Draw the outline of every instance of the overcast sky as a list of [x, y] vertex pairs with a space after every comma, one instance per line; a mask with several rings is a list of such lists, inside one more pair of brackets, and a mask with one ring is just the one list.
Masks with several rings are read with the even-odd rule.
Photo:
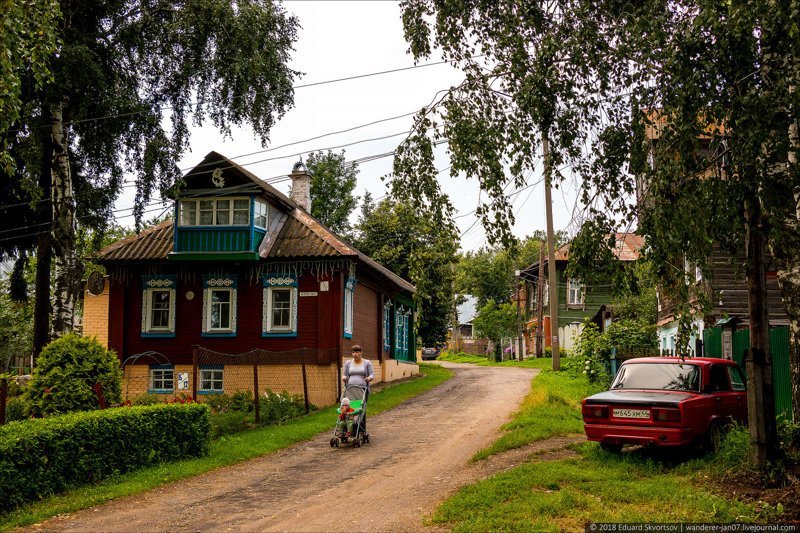
[[[198, 164], [209, 151], [214, 150], [232, 158], [264, 180], [288, 174], [299, 154], [409, 131], [412, 123], [410, 116], [283, 148], [271, 149], [282, 145], [416, 111], [430, 102], [436, 93], [458, 83], [462, 78], [460, 71], [444, 63], [405, 71], [295, 89], [295, 104], [272, 130], [270, 144], [264, 148], [249, 128], [234, 129], [232, 138], [225, 138], [210, 124], [192, 129], [191, 147], [180, 163], [181, 170], [187, 170]], [[319, 1], [287, 1], [284, 6], [298, 17], [301, 27], [291, 66], [305, 74], [296, 84], [301, 85], [412, 66], [413, 62], [403, 35], [399, 6], [395, 2]], [[516, 219], [514, 234], [523, 237], [545, 226], [543, 188], [540, 184], [514, 196]], [[384, 196], [387, 191], [381, 177], [391, 172], [392, 157], [386, 157], [360, 165], [356, 193], [359, 197], [368, 189], [375, 199]], [[439, 181], [451, 198], [456, 210], [455, 216], [467, 214], [477, 206], [479, 188], [473, 180], [451, 179], [445, 171]], [[399, 135], [382, 140], [368, 141], [344, 147], [348, 161], [393, 151], [404, 136]], [[568, 187], [553, 193], [555, 229], [565, 228], [571, 222], [576, 194]], [[455, 219], [463, 235], [461, 241], [463, 250], [475, 250], [486, 243], [482, 226], [470, 215]], [[440, 146], [436, 168], [443, 169], [449, 165], [445, 146]], [[129, 192], [117, 202], [117, 207], [129, 207], [133, 202]], [[278, 189], [289, 194], [289, 181], [274, 184]], [[529, 179], [529, 183], [541, 181], [540, 167]], [[441, 61], [441, 56], [430, 57], [430, 63]], [[130, 226], [132, 218], [128, 218], [119, 222]], [[246, 157], [237, 157], [254, 152], [262, 152]]]

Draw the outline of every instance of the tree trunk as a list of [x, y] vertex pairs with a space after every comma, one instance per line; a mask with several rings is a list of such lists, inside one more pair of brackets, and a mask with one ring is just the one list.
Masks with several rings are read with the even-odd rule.
[[48, 200], [51, 196], [51, 188], [52, 178], [51, 173], [52, 155], [53, 151], [50, 132], [42, 128], [42, 157], [38, 183], [44, 201], [38, 202], [36, 220], [38, 233], [36, 257], [35, 298], [34, 308], [33, 347], [34, 363], [44, 346], [50, 341], [51, 335], [50, 323], [51, 309], [51, 273], [52, 261], [51, 238], [51, 229], [53, 217], [52, 203]]
[[[800, 189], [794, 193], [795, 209], [789, 211], [781, 229], [782, 238], [780, 242], [773, 242], [772, 251], [778, 265], [777, 275], [784, 307], [790, 321], [789, 332], [789, 363], [792, 399], [792, 414], [794, 422], [800, 422]], [[788, 160], [789, 166], [788, 171], [792, 172], [798, 163], [797, 151], [800, 150], [800, 135], [797, 122], [792, 122], [789, 128], [789, 136], [791, 147]]]
[[68, 142], [66, 138], [63, 123], [63, 104], [59, 103], [51, 106], [51, 134], [53, 146], [52, 155], [52, 190], [54, 223], [53, 230], [53, 248], [55, 252], [55, 286], [53, 306], [53, 333], [58, 337], [73, 331], [76, 303], [79, 296], [82, 273], [76, 254], [76, 233], [75, 202], [68, 150]]
[[779, 269], [777, 273], [784, 307], [790, 320], [789, 331], [789, 365], [792, 400], [792, 415], [794, 421], [800, 422], [800, 256], [796, 255], [779, 262]]
[[748, 417], [751, 445], [751, 461], [757, 467], [763, 469], [769, 462], [778, 458], [778, 443], [775, 413], [773, 376], [769, 332], [769, 318], [767, 306], [766, 281], [766, 272], [764, 262], [764, 254], [766, 247], [766, 232], [759, 202], [754, 193], [745, 203], [745, 217], [747, 225], [747, 252], [748, 264], [747, 271], [748, 301], [750, 324], [750, 347], [746, 360], [748, 387]]

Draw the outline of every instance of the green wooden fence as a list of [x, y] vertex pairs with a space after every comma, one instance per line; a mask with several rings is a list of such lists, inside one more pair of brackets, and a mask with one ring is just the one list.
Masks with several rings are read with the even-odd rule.
[[[791, 405], [792, 401], [789, 362], [789, 331], [787, 327], [770, 328], [770, 344], [772, 355], [776, 416], [791, 419]], [[749, 330], [740, 330], [733, 333], [733, 357], [746, 374], [745, 355], [750, 345]]]
[[713, 357], [722, 358], [722, 327], [715, 327], [713, 328], [706, 328], [703, 332], [703, 355], [706, 357]]
[[[789, 364], [789, 330], [786, 326], [770, 328], [770, 342], [773, 361], [773, 379], [775, 395], [776, 416], [791, 419], [791, 386]], [[714, 327], [703, 330], [704, 350], [704, 357], [722, 357], [722, 327]], [[732, 338], [732, 352], [733, 358], [745, 372], [746, 370], [744, 359], [750, 345], [749, 330], [743, 329], [734, 332]]]

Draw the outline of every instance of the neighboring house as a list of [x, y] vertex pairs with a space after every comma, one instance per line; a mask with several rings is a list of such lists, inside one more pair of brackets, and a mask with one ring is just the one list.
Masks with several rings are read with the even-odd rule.
[[[307, 369], [323, 387], [313, 402], [323, 405], [337, 400], [338, 368], [354, 343], [362, 345], [365, 357], [374, 361], [377, 380], [391, 380], [418, 372], [415, 355], [413, 285], [349, 245], [310, 215], [310, 176], [300, 164], [294, 166], [291, 199], [226, 157], [211, 151], [200, 164], [183, 177], [184, 184], [175, 195], [174, 217], [103, 249], [93, 259], [106, 267], [109, 276], [99, 296], [85, 295], [84, 334], [98, 336], [125, 361], [137, 360], [136, 355], [158, 353], [158, 365], [145, 358], [132, 370], [135, 375], [147, 374], [147, 391], [172, 393], [178, 372], [192, 368], [194, 345], [214, 354], [239, 354], [256, 350], [284, 354], [283, 359], [292, 365], [292, 354], [305, 353], [304, 381]], [[199, 368], [198, 383], [189, 385], [201, 394], [229, 393], [254, 384], [233, 375], [243, 373], [222, 363]], [[259, 389], [282, 387], [269, 382], [269, 372], [262, 372]]]
[[[560, 349], [572, 350], [587, 319], [599, 320], [602, 325], [609, 319], [607, 308], [611, 302], [613, 290], [610, 280], [592, 285], [585, 284], [582, 280], [567, 277], [566, 272], [569, 260], [570, 243], [566, 243], [555, 251], [555, 263], [558, 294], [558, 306], [559, 322], [557, 326]], [[526, 325], [525, 331], [526, 353], [534, 353], [538, 320], [537, 315], [539, 287], [543, 290], [543, 348], [551, 346], [551, 333], [548, 262], [543, 265], [543, 281], [539, 285], [539, 261], [521, 271], [520, 276], [523, 286], [520, 292], [525, 299], [524, 309]], [[620, 263], [638, 261], [644, 242], [642, 237], [633, 233], [618, 233], [612, 253]]]
[[[703, 292], [712, 308], [703, 313], [698, 310], [693, 319], [693, 332], [686, 347], [682, 349], [677, 345], [678, 321], [675, 304], [660, 291], [658, 295], [658, 322], [659, 350], [670, 353], [685, 352], [689, 354], [733, 358], [734, 347], [731, 335], [738, 330], [749, 329], [749, 315], [747, 285], [745, 274], [745, 261], [743, 257], [733, 258], [715, 246], [709, 265], [710, 271], [704, 272], [689, 263], [684, 265], [687, 280], [695, 293]], [[768, 268], [767, 277], [767, 289], [769, 321], [771, 327], [788, 326], [789, 320], [782, 303], [776, 272]], [[765, 256], [766, 263], [770, 264], [769, 257]]]
[[[678, 345], [678, 322], [675, 305], [660, 289], [658, 295], [658, 323], [659, 350], [663, 352], [733, 358], [733, 343], [730, 336], [737, 330], [746, 330], [749, 326], [749, 315], [744, 250], [737, 258], [725, 253], [715, 243], [712, 255], [708, 262], [708, 271], [704, 272], [697, 266], [686, 261], [675, 267], [684, 269], [687, 282], [695, 296], [700, 292], [707, 297], [712, 309], [703, 312], [696, 308], [693, 320], [693, 330], [687, 345], [682, 348]], [[784, 309], [777, 280], [777, 275], [769, 255], [765, 252], [763, 259], [767, 269], [767, 289], [769, 321], [771, 327], [788, 325], [789, 321]], [[651, 166], [655, 160], [654, 152], [667, 118], [658, 112], [654, 112], [649, 115], [652, 123], [646, 126], [646, 140], [651, 155], [649, 159]], [[710, 145], [710, 133], [720, 129], [712, 124], [707, 127], [708, 134], [704, 133], [698, 136], [700, 146], [699, 151], [709, 157], [713, 157]], [[641, 176], [637, 181], [637, 203], [647, 205], [647, 185]], [[712, 166], [702, 175], [702, 179], [724, 179], [723, 168]], [[723, 338], [723, 329], [727, 330]]]

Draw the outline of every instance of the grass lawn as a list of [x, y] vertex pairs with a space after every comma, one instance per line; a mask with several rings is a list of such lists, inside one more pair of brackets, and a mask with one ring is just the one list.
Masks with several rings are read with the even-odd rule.
[[[321, 432], [332, 431], [336, 406], [332, 406], [279, 426], [270, 426], [221, 437], [213, 441], [209, 455], [202, 458], [169, 463], [118, 476], [93, 485], [80, 488], [23, 507], [13, 512], [0, 517], [0, 530], [33, 524], [59, 514], [69, 513], [113, 499], [138, 493], [172, 482], [277, 451], [300, 441], [309, 440]], [[411, 398], [435, 387], [451, 377], [453, 373], [439, 366], [422, 364], [421, 371], [426, 375], [422, 378], [389, 387], [370, 396], [369, 413], [373, 415], [390, 409]]]
[[[728, 501], [712, 493], [702, 482], [722, 467], [717, 463], [735, 462], [736, 458], [710, 458], [642, 450], [616, 455], [601, 451], [596, 444], [587, 442], [576, 447], [580, 457], [562, 460], [539, 462], [533, 461], [464, 488], [442, 504], [430, 519], [432, 523], [446, 526], [456, 531], [582, 531], [587, 522], [728, 522], [778, 519], [778, 511], [768, 505], [760, 506]], [[530, 366], [543, 369], [532, 382], [532, 389], [512, 421], [502, 427], [506, 431], [495, 443], [476, 454], [475, 460], [553, 436], [583, 432], [579, 400], [603, 388], [589, 382], [583, 375], [569, 369], [571, 360], [562, 360], [563, 371], [556, 373], [549, 369], [551, 359], [538, 359], [497, 363], [479, 357], [476, 364], [504, 366]], [[447, 355], [444, 360], [472, 363], [473, 356]]]

